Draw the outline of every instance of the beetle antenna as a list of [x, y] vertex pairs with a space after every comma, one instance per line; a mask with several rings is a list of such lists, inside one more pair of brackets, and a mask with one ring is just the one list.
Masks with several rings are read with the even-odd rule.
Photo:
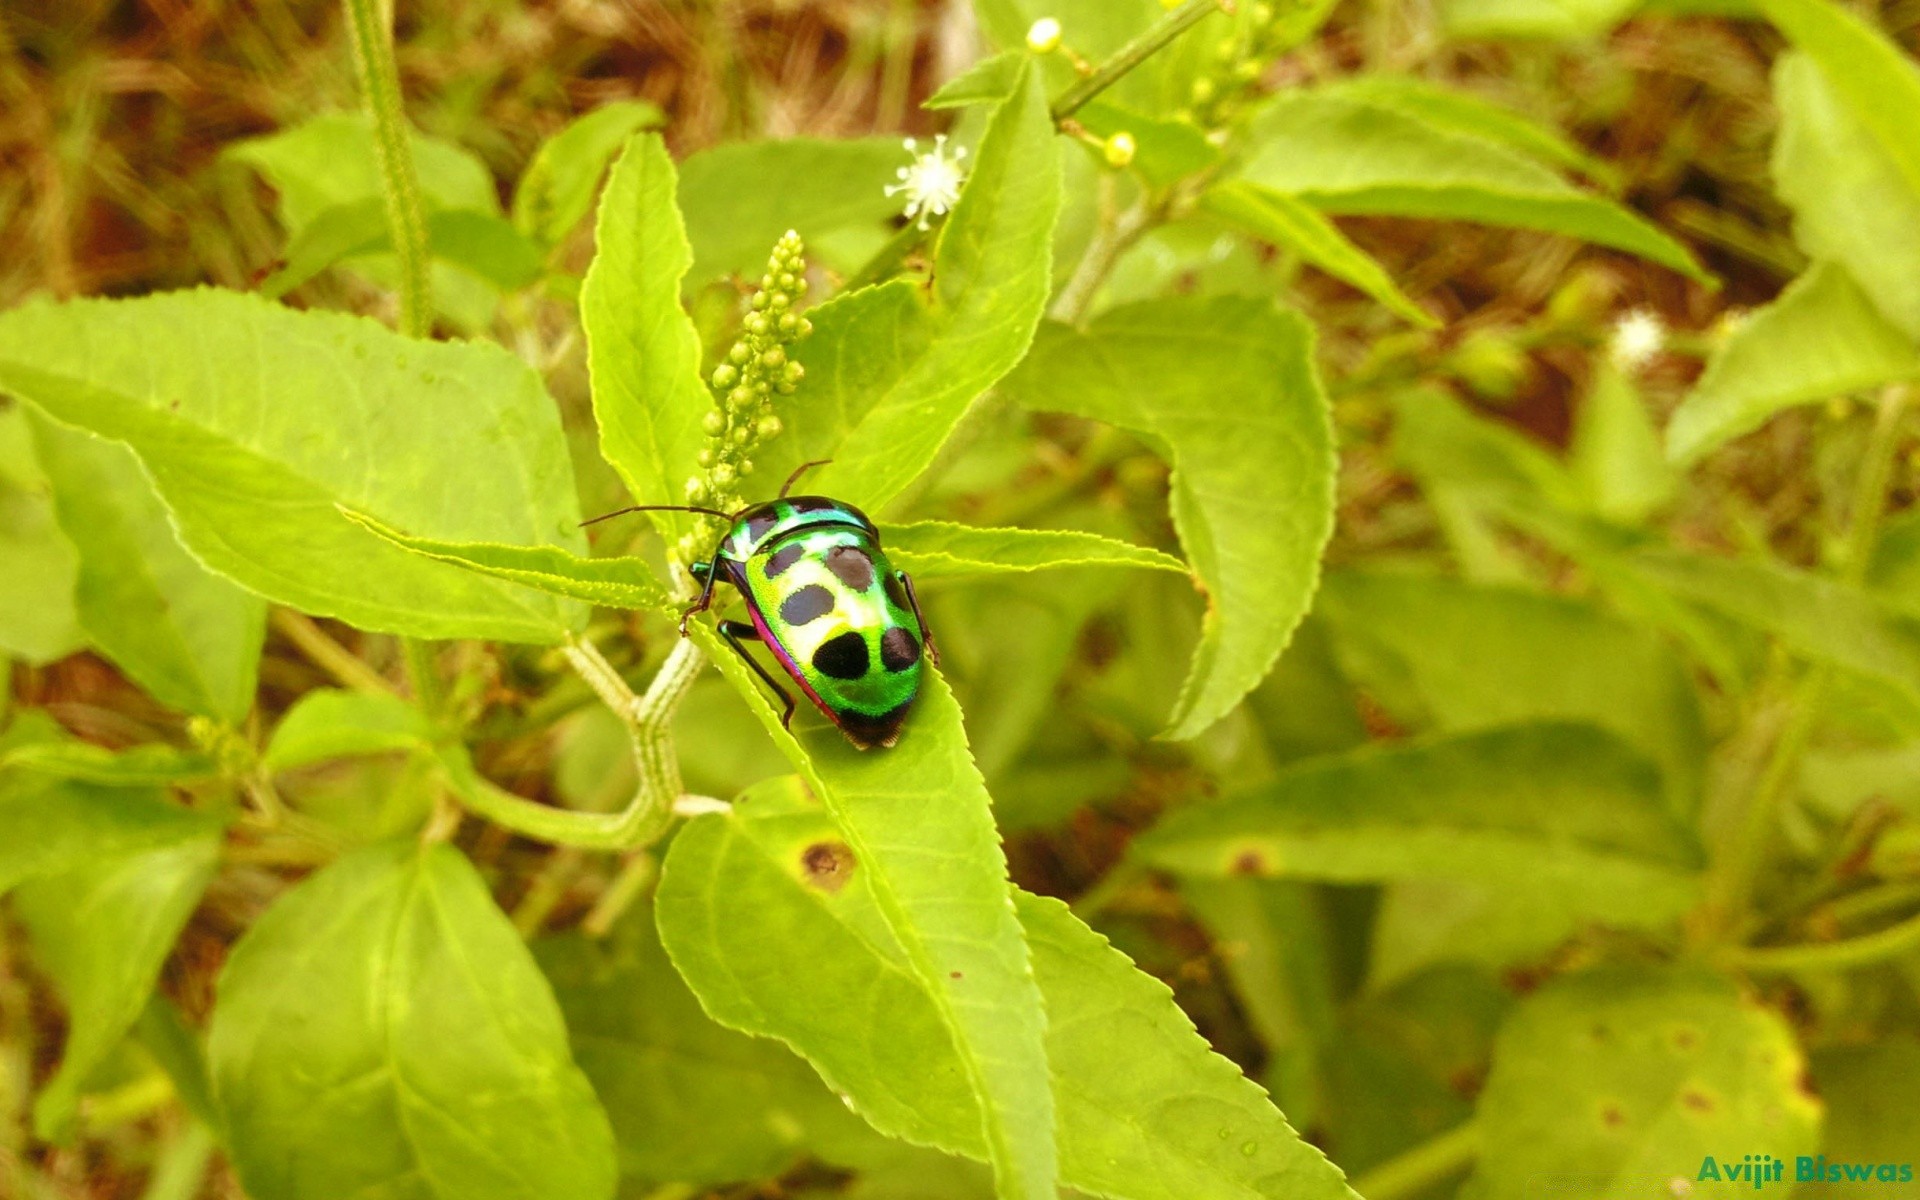
[[683, 511], [710, 515], [730, 520], [732, 515], [715, 509], [698, 506], [678, 505], [636, 505], [609, 512], [581, 522], [578, 526], [585, 527], [615, 517], [641, 511]]
[[793, 486], [805, 473], [813, 468], [830, 464], [834, 460], [828, 459], [813, 460], [800, 464], [791, 474], [782, 486], [778, 494], [778, 498], [785, 498]]

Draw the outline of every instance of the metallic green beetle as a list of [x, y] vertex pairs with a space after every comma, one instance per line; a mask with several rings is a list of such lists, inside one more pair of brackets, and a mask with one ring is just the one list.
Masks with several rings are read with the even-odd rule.
[[824, 496], [787, 496], [797, 478], [816, 463], [805, 463], [793, 473], [775, 499], [730, 514], [691, 506], [639, 506], [643, 508], [679, 508], [723, 517], [732, 523], [710, 559], [690, 568], [703, 591], [682, 616], [679, 629], [685, 637], [688, 619], [712, 605], [715, 586], [724, 579], [742, 595], [751, 622], [721, 620], [717, 631], [784, 703], [783, 726], [789, 722], [796, 704], [790, 694], [741, 644], [747, 638], [762, 642], [809, 699], [859, 749], [894, 745], [921, 684], [923, 654], [939, 661], [908, 574], [894, 569], [880, 545], [878, 530], [859, 508]]

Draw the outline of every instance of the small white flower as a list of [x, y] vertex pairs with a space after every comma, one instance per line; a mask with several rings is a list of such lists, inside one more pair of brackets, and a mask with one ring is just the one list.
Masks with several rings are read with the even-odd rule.
[[1645, 366], [1656, 355], [1664, 349], [1667, 337], [1666, 327], [1658, 315], [1649, 309], [1637, 308], [1623, 315], [1613, 325], [1609, 349], [1612, 360], [1622, 370], [1635, 370]]
[[930, 215], [945, 215], [958, 200], [965, 177], [962, 161], [968, 153], [964, 147], [956, 147], [949, 155], [946, 135], [937, 135], [931, 152], [920, 153], [918, 142], [910, 137], [904, 141], [905, 148], [916, 156], [912, 164], [895, 172], [901, 182], [884, 188], [889, 197], [904, 193], [908, 200], [903, 214], [910, 220], [917, 218], [920, 229], [928, 229]]
[[1037, 54], [1049, 54], [1060, 45], [1063, 33], [1061, 23], [1053, 17], [1042, 17], [1032, 24], [1026, 36], [1026, 44], [1031, 51]]

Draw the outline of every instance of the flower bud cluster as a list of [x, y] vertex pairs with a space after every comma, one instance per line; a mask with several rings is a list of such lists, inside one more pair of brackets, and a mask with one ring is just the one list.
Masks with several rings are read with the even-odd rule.
[[[808, 287], [802, 238], [791, 229], [776, 243], [758, 288], [751, 296], [740, 334], [709, 378], [716, 405], [702, 420], [707, 439], [697, 458], [701, 471], [686, 482], [686, 502], [730, 512], [742, 507], [742, 481], [754, 472], [753, 452], [782, 431], [781, 419], [774, 412], [776, 397], [794, 393], [805, 373], [801, 364], [789, 356], [789, 347], [811, 332], [811, 322], [796, 310]], [[681, 546], [683, 553], [700, 550], [698, 546]]]
[[1247, 6], [1238, 28], [1214, 46], [1205, 68], [1193, 82], [1183, 115], [1206, 129], [1222, 129], [1238, 116], [1255, 84], [1275, 59], [1295, 46], [1299, 36], [1294, 23], [1282, 19], [1281, 8], [1290, 4], [1301, 4], [1303, 0], [1256, 0]]

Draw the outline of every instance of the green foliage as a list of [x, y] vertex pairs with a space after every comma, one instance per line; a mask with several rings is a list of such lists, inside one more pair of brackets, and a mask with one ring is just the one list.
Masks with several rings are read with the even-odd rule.
[[575, 119], [541, 145], [521, 177], [513, 196], [512, 218], [515, 229], [542, 244], [551, 245], [564, 239], [591, 210], [600, 182], [617, 153], [635, 131], [663, 125], [665, 116], [656, 105], [643, 102], [615, 101]]
[[378, 1191], [419, 1197], [612, 1197], [615, 1159], [605, 1114], [570, 1055], [560, 1011], [529, 953], [466, 859], [450, 848], [387, 844], [353, 852], [289, 892], [246, 934], [223, 968], [208, 1049], [218, 1101], [241, 1178], [256, 1195], [317, 1198]]

